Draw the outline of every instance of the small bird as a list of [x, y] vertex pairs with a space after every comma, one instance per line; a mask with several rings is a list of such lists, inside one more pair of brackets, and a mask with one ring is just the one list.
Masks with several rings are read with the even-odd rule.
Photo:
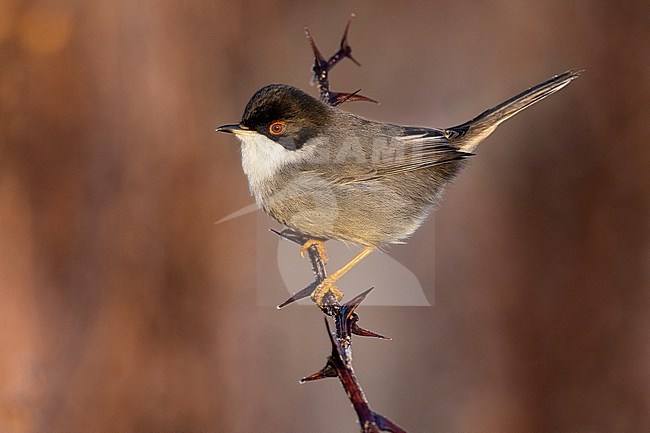
[[310, 295], [319, 307], [323, 306], [328, 292], [340, 301], [344, 295], [335, 285], [336, 281], [372, 252], [388, 245], [403, 243], [414, 233], [440, 201], [444, 188], [459, 172], [474, 149], [503, 122], [526, 108], [563, 88], [579, 75], [581, 71], [571, 70], [535, 86], [484, 112], [468, 122], [445, 129], [396, 125], [370, 120], [326, 104], [291, 86], [273, 83], [257, 91], [249, 101], [239, 123], [219, 126], [216, 131], [235, 134], [241, 141], [242, 167], [248, 179], [250, 190], [258, 205], [273, 219], [311, 239], [302, 247], [301, 254], [314, 245], [326, 261], [324, 242], [332, 239], [364, 247], [351, 261], [325, 279]]

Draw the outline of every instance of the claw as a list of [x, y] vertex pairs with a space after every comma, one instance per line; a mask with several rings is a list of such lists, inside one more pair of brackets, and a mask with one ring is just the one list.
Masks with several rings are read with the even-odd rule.
[[332, 277], [328, 277], [323, 281], [321, 282], [311, 294], [312, 300], [316, 303], [318, 307], [322, 309], [329, 305], [333, 304], [333, 299], [337, 302], [341, 300], [344, 295], [342, 291], [336, 287], [335, 282], [337, 280], [330, 278]]
[[300, 252], [301, 257], [304, 258], [308, 251], [311, 247], [315, 247], [318, 254], [325, 265], [328, 263], [328, 256], [325, 248], [325, 244], [323, 240], [317, 239], [308, 239], [302, 246]]

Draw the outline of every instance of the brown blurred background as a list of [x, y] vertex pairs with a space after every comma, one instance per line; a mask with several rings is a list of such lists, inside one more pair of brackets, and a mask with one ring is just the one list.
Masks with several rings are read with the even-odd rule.
[[[212, 132], [219, 124], [237, 121], [250, 95], [263, 84], [282, 82], [308, 89], [311, 56], [301, 28], [308, 24], [324, 53], [334, 51], [350, 11], [358, 13], [349, 39], [362, 68], [344, 62], [333, 74], [333, 89], [348, 92], [360, 88], [383, 105], [348, 104], [345, 109], [383, 121], [434, 126], [458, 124], [529, 86], [570, 68], [586, 68], [585, 74], [568, 87], [504, 125], [478, 151], [437, 214], [409, 244], [390, 250], [396, 257], [414, 256], [414, 270], [435, 267], [435, 308], [364, 308], [361, 312], [364, 325], [394, 337], [393, 342], [355, 341], [356, 369], [374, 408], [413, 432], [638, 432], [650, 430], [650, 27], [648, 1], [605, 1], [309, 2], [143, 1], [1, 0], [0, 11], [0, 432], [356, 432], [354, 413], [336, 379], [299, 386], [297, 380], [321, 367], [329, 350], [320, 315], [314, 308], [292, 307], [282, 311], [257, 305], [254, 214], [216, 226], [214, 221], [252, 202], [233, 138]], [[430, 255], [432, 226], [436, 225], [435, 259]], [[423, 272], [422, 287], [433, 287], [432, 276]]]

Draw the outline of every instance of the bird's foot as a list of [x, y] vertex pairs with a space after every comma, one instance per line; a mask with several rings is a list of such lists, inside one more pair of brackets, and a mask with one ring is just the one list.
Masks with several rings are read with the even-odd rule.
[[305, 256], [308, 252], [309, 248], [315, 247], [322, 261], [325, 266], [328, 262], [328, 256], [325, 247], [325, 241], [317, 239], [308, 239], [302, 246], [300, 252], [301, 257], [305, 259]]
[[318, 307], [322, 309], [327, 305], [331, 305], [333, 303], [334, 299], [336, 302], [341, 301], [344, 295], [342, 291], [335, 285], [336, 279], [330, 277], [326, 277], [316, 288], [311, 294], [311, 299], [316, 303]]

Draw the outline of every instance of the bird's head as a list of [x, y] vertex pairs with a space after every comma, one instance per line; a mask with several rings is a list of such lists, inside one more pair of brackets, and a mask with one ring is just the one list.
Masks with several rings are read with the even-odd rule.
[[246, 107], [240, 123], [220, 126], [217, 131], [221, 132], [234, 133], [244, 142], [250, 139], [258, 140], [263, 136], [289, 150], [298, 150], [309, 140], [323, 134], [326, 127], [331, 121], [333, 109], [297, 88], [286, 85], [273, 84], [264, 87], [256, 92], [249, 101]]

